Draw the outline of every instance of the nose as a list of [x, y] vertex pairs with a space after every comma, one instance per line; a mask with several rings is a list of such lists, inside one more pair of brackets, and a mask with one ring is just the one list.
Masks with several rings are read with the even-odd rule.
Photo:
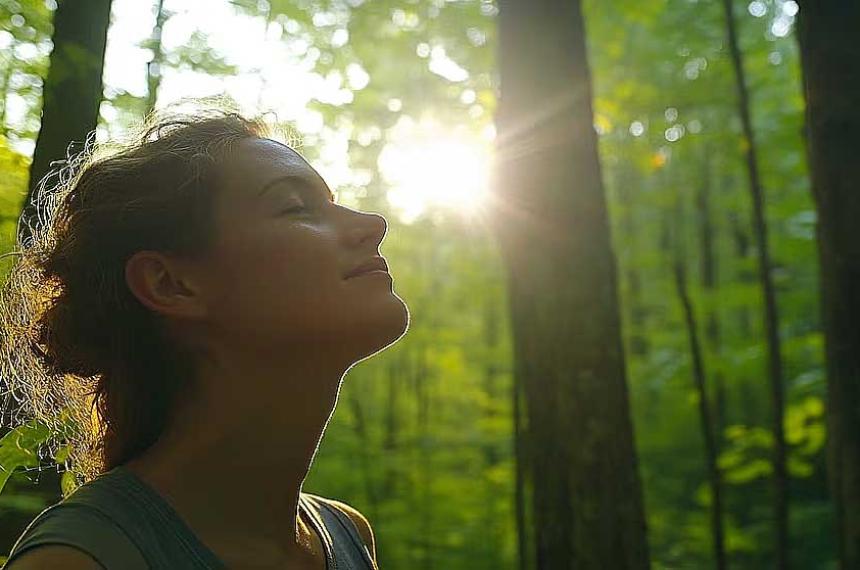
[[370, 240], [374, 240], [374, 245], [377, 246], [381, 243], [387, 231], [388, 226], [387, 221], [381, 214], [366, 212], [355, 211], [356, 217], [347, 233], [348, 237], [349, 243], [356, 246], [361, 245]]

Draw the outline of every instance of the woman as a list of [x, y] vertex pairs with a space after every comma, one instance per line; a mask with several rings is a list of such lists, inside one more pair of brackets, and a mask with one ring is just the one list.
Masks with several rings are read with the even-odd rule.
[[262, 124], [228, 111], [211, 111], [153, 119], [136, 140], [105, 158], [86, 152], [68, 167], [74, 173], [38, 202], [47, 212], [10, 275], [3, 297], [5, 379], [27, 394], [22, 415], [57, 422], [64, 411], [76, 427], [70, 462], [84, 485], [36, 517], [14, 545], [7, 567], [12, 570], [43, 568], [130, 570], [138, 568], [376, 569], [374, 535], [365, 517], [347, 504], [302, 492], [302, 485], [336, 403], [343, 376], [353, 365], [397, 341], [407, 330], [409, 315], [405, 303], [393, 292], [392, 279], [378, 250], [388, 227], [383, 216], [339, 206], [321, 176], [293, 149], [268, 138]]

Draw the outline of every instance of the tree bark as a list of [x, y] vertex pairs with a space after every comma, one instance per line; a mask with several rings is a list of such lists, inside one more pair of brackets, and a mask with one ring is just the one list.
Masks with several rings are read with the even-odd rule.
[[807, 107], [807, 137], [812, 186], [818, 213], [818, 242], [826, 355], [828, 403], [828, 447], [829, 475], [837, 522], [839, 557], [842, 569], [860, 568], [860, 326], [857, 321], [860, 310], [860, 241], [857, 237], [857, 222], [860, 217], [860, 166], [856, 154], [856, 140], [860, 124], [860, 111], [856, 108], [860, 97], [860, 46], [857, 42], [856, 31], [860, 25], [860, 3], [846, 0], [821, 0], [816, 2], [802, 1], [799, 16], [799, 34]]
[[499, 1], [501, 98], [498, 115], [497, 208], [492, 221], [506, 267], [512, 317], [515, 370], [524, 387], [530, 439], [530, 461], [536, 546], [536, 568], [586, 568], [641, 569], [649, 566], [645, 521], [629, 407], [616, 285], [616, 266], [611, 246], [591, 105], [591, 87], [580, 1], [564, 0]]
[[735, 73], [739, 112], [742, 126], [744, 155], [746, 162], [749, 186], [753, 207], [753, 230], [756, 240], [760, 281], [764, 298], [764, 322], [768, 351], [768, 368], [772, 407], [772, 430], [774, 443], [773, 456], [773, 486], [774, 490], [773, 505], [775, 532], [775, 556], [777, 568], [784, 569], [789, 567], [788, 550], [789, 535], [788, 510], [788, 477], [786, 465], [786, 447], [783, 422], [784, 410], [784, 394], [781, 343], [779, 333], [779, 317], [775, 290], [772, 279], [767, 225], [764, 202], [764, 191], [760, 178], [757, 153], [752, 124], [748, 90], [733, 12], [733, 0], [723, 0], [729, 47], [732, 63]]
[[[30, 169], [29, 191], [24, 203], [22, 215], [31, 222], [34, 211], [31, 202], [37, 186], [50, 169], [51, 161], [67, 159], [67, 149], [72, 142], [84, 142], [97, 125], [100, 104], [103, 93], [102, 75], [107, 32], [110, 20], [111, 0], [91, 0], [87, 2], [76, 0], [60, 0], [54, 16], [53, 47], [49, 60], [49, 70], [43, 84], [43, 103], [41, 124]], [[29, 238], [29, 226], [22, 224], [23, 237]]]

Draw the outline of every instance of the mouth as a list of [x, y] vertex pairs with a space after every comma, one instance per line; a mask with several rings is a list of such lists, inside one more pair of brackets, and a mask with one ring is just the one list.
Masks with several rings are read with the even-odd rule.
[[374, 256], [349, 271], [344, 275], [344, 279], [348, 279], [369, 274], [384, 274], [388, 275], [388, 266], [386, 260], [380, 256]]

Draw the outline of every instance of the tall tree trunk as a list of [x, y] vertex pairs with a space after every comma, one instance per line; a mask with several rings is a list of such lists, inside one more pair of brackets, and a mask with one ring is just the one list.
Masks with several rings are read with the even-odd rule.
[[641, 569], [649, 566], [644, 514], [629, 407], [616, 285], [616, 271], [610, 238], [594, 129], [583, 17], [578, 0], [500, 0], [499, 9], [501, 97], [498, 118], [498, 208], [493, 223], [507, 271], [511, 301], [515, 370], [523, 383], [530, 435], [530, 460], [536, 544], [536, 568], [586, 568]]
[[786, 465], [786, 447], [783, 424], [784, 406], [784, 394], [781, 343], [779, 335], [779, 318], [775, 291], [772, 279], [764, 201], [764, 192], [760, 178], [757, 153], [752, 124], [748, 90], [733, 12], [733, 0], [723, 0], [728, 40], [733, 67], [735, 72], [739, 112], [743, 131], [743, 144], [753, 208], [753, 229], [758, 250], [759, 277], [764, 297], [764, 322], [767, 340], [769, 381], [773, 411], [772, 416], [772, 430], [774, 443], [773, 456], [773, 506], [775, 530], [775, 555], [777, 568], [784, 569], [789, 566], [788, 553], [789, 530], [788, 517], [788, 477]]
[[359, 453], [359, 458], [365, 490], [370, 507], [368, 515], [378, 520], [378, 512], [379, 500], [372, 476], [373, 465], [368, 453], [372, 446], [367, 428], [367, 424], [361, 401], [358, 396], [354, 391], [349, 391], [348, 401], [352, 410], [355, 432], [361, 444], [361, 449]]
[[702, 437], [705, 443], [705, 462], [708, 472], [708, 483], [711, 489], [711, 534], [714, 550], [714, 558], [718, 570], [724, 570], [726, 566], [726, 554], [723, 536], [723, 507], [720, 474], [717, 464], [717, 456], [719, 452], [714, 434], [714, 424], [711, 417], [708, 393], [705, 382], [705, 367], [702, 355], [702, 346], [699, 340], [696, 317], [687, 287], [687, 279], [682, 260], [675, 260], [675, 284], [684, 312], [684, 322], [687, 328], [687, 335], [690, 345], [690, 355], [693, 361], [693, 376], [699, 401], [699, 417], [701, 421]]
[[421, 539], [419, 543], [421, 548], [420, 565], [424, 570], [430, 570], [433, 566], [434, 550], [431, 537], [433, 536], [432, 530], [433, 522], [432, 514], [433, 482], [433, 465], [429, 443], [431, 436], [429, 424], [430, 397], [427, 382], [429, 378], [427, 358], [427, 347], [421, 347], [419, 362], [420, 375], [425, 381], [418, 384], [418, 428], [417, 433], [420, 444], [418, 462], [419, 474], [418, 478], [420, 513], [420, 525]]
[[163, 69], [162, 68], [164, 57], [162, 45], [162, 34], [164, 25], [170, 15], [164, 9], [164, 0], [157, 0], [156, 9], [156, 22], [152, 30], [149, 47], [153, 54], [153, 56], [147, 64], [146, 76], [147, 80], [147, 94], [145, 114], [149, 114], [155, 107], [157, 99], [157, 95], [161, 82]]
[[807, 134], [812, 185], [818, 211], [818, 239], [828, 382], [828, 419], [829, 473], [838, 529], [839, 558], [843, 569], [860, 568], [860, 323], [860, 240], [857, 236], [857, 222], [860, 217], [860, 168], [856, 154], [856, 141], [860, 120], [857, 104], [860, 99], [860, 46], [855, 36], [860, 23], [860, 3], [843, 0], [821, 0], [817, 2], [801, 2], [799, 32], [807, 105]]
[[[387, 458], [392, 458], [396, 456], [400, 431], [398, 409], [399, 392], [404, 370], [401, 364], [407, 360], [403, 359], [394, 359], [386, 369], [387, 383], [387, 400], [385, 418], [385, 431], [382, 447]], [[397, 495], [398, 491], [400, 476], [394, 468], [393, 462], [389, 459], [385, 471], [383, 488], [392, 495]]]
[[[51, 161], [66, 159], [67, 147], [73, 142], [84, 142], [97, 125], [99, 108], [103, 93], [102, 75], [107, 32], [110, 19], [111, 0], [60, 0], [54, 16], [53, 47], [49, 61], [49, 70], [43, 84], [43, 103], [41, 124], [30, 169], [29, 191], [23, 206], [23, 216], [32, 223], [33, 208], [31, 202], [36, 187], [49, 170]], [[29, 228], [23, 224], [24, 237], [29, 239]]]
[[[721, 339], [719, 313], [713, 302], [718, 285], [718, 259], [715, 245], [717, 237], [711, 201], [713, 181], [713, 173], [710, 149], [705, 147], [702, 156], [703, 165], [701, 182], [698, 189], [696, 204], [700, 238], [700, 265], [701, 284], [708, 297], [708, 307], [705, 320], [705, 335], [708, 347], [715, 359], [720, 359]], [[725, 388], [723, 374], [718, 371], [712, 374], [713, 384], [713, 417], [717, 456], [722, 446], [722, 437], [725, 427]]]
[[701, 345], [698, 334], [698, 326], [687, 285], [686, 270], [682, 259], [679, 255], [674, 264], [674, 269], [676, 290], [683, 309], [693, 367], [693, 373], [695, 388], [698, 398], [701, 429], [705, 450], [706, 465], [711, 496], [711, 530], [715, 561], [717, 570], [725, 570], [726, 564], [722, 518], [723, 510], [722, 505], [721, 478], [717, 462], [719, 450], [714, 433], [714, 423], [711, 417], [708, 391], [706, 387], [706, 377]]

